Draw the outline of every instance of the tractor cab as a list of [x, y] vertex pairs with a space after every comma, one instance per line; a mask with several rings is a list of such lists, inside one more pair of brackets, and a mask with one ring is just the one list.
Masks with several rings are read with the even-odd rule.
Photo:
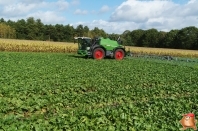
[[92, 39], [89, 37], [76, 37], [73, 39], [77, 40], [78, 46], [78, 54], [82, 55], [86, 55], [87, 54], [87, 50], [89, 50], [91, 45], [92, 45]]

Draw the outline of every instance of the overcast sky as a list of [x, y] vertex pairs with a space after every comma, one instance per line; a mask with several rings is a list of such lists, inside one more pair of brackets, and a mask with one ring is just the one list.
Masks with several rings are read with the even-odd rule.
[[100, 27], [98, 28], [103, 29], [108, 33], [122, 33], [126, 30], [142, 29], [146, 30], [147, 29], [153, 28], [164, 31], [168, 31], [172, 29], [180, 29], [189, 26], [194, 26], [198, 27], [198, 0], [0, 0], [0, 17], [6, 20], [10, 19], [11, 20], [16, 21], [20, 19], [26, 19], [29, 17], [39, 18], [45, 24], [62, 24], [66, 25], [69, 24], [75, 26], [81, 24], [85, 26], [86, 24], [91, 30], [95, 27]]

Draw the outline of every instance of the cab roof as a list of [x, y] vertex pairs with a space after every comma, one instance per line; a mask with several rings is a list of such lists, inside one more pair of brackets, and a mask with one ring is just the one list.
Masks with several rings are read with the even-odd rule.
[[92, 39], [89, 37], [74, 37], [74, 39]]

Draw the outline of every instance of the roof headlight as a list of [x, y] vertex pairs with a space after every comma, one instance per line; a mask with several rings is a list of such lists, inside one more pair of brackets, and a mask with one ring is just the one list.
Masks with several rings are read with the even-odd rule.
[[88, 50], [90, 50], [90, 47], [85, 48]]

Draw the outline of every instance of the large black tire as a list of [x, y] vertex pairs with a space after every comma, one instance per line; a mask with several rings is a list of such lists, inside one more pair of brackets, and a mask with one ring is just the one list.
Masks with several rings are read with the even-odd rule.
[[94, 59], [98, 59], [99, 60], [104, 58], [105, 56], [105, 51], [101, 48], [97, 48], [95, 49], [94, 49], [93, 53], [93, 57]]
[[123, 49], [116, 49], [114, 53], [114, 59], [118, 60], [122, 60], [125, 56], [125, 53]]

